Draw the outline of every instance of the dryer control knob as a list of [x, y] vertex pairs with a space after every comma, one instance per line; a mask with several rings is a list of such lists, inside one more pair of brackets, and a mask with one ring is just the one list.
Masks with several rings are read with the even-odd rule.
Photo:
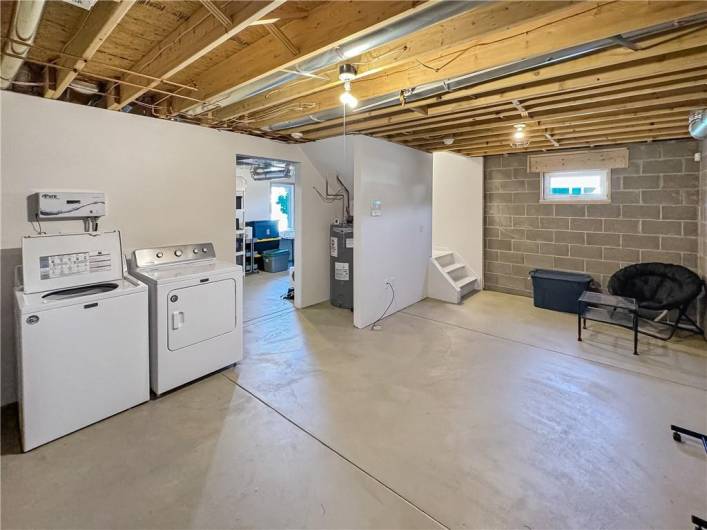
[[157, 252], [156, 257], [158, 258], [162, 258], [163, 256], [163, 252]]
[[203, 247], [202, 250], [202, 252], [206, 253], [208, 251], [207, 247]]
[[181, 257], [183, 253], [182, 250], [178, 250], [180, 249], [177, 250], [176, 249], [174, 253], [176, 257]]
[[199, 253], [199, 249], [198, 248], [194, 248], [193, 251], [194, 254], [198, 254]]

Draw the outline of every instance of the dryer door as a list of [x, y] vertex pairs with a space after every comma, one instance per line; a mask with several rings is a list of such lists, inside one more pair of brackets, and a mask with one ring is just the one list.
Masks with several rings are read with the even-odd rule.
[[234, 331], [236, 324], [236, 283], [233, 278], [200, 284], [172, 290], [167, 295], [167, 304], [168, 348], [173, 351]]

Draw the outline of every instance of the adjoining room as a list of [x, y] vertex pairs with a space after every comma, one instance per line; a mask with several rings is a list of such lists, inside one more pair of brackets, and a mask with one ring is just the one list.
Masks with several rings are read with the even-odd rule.
[[11, 0], [0, 3], [0, 333], [1, 375], [0, 526], [10, 529], [415, 529], [420, 528], [707, 529], [707, 2], [693, 0], [587, 1]]
[[295, 220], [295, 182], [298, 163], [294, 162], [240, 155], [236, 159], [236, 263], [242, 266], [245, 277], [244, 284], [244, 321], [247, 322], [293, 308], [295, 268], [294, 244], [296, 231]]

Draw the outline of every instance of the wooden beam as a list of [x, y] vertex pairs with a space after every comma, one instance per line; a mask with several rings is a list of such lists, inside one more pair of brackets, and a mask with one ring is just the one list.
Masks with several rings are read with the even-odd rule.
[[[567, 62], [549, 66], [481, 84], [472, 87], [410, 103], [407, 107], [413, 107], [419, 104], [428, 106], [429, 113], [443, 114], [466, 108], [481, 95], [503, 90], [520, 97], [518, 90], [542, 87], [549, 93], [572, 88], [605, 84], [615, 81], [689, 68], [693, 65], [705, 64], [707, 46], [707, 31], [693, 32], [667, 41], [664, 35], [641, 41], [645, 48], [640, 52], [633, 53], [621, 48], [611, 49]], [[360, 131], [378, 125], [387, 125], [417, 119], [406, 113], [390, 116], [396, 111], [394, 107], [374, 111], [354, 113], [346, 117], [348, 131]], [[341, 118], [293, 129], [312, 139], [323, 138], [341, 133]]]
[[518, 99], [514, 99], [511, 101], [514, 107], [516, 108], [523, 118], [527, 118], [529, 117], [529, 113], [528, 112], [523, 106]]
[[73, 59], [63, 56], [59, 58], [57, 64], [70, 68], [66, 70], [58, 69], [56, 77], [56, 84], [54, 88], [45, 90], [44, 97], [58, 99], [81, 71], [135, 3], [135, 0], [121, 0], [123, 1], [98, 2], [87, 14], [82, 25], [72, 37], [64, 49], [65, 53], [81, 58]]
[[460, 153], [469, 156], [487, 156], [497, 154], [501, 154], [525, 152], [534, 152], [550, 150], [611, 145], [662, 140], [685, 138], [690, 137], [686, 128], [663, 132], [660, 134], [655, 134], [650, 131], [641, 131], [625, 135], [620, 135], [613, 138], [604, 138], [600, 137], [567, 143], [558, 148], [552, 145], [549, 141], [539, 142], [526, 148], [521, 149], [501, 146], [495, 146], [485, 149], [471, 149]]
[[[686, 127], [684, 116], [680, 117], [673, 116], [669, 121], [654, 122], [650, 121], [638, 122], [628, 122], [621, 124], [614, 123], [610, 125], [583, 127], [578, 127], [572, 130], [553, 132], [544, 132], [542, 128], [528, 131], [528, 136], [531, 140], [546, 139], [548, 133], [557, 141], [563, 140], [565, 142], [584, 137], [650, 129], [656, 130], [668, 128]], [[482, 145], [509, 144], [513, 128], [509, 127], [504, 133], [487, 136], [481, 136], [475, 139], [468, 139], [455, 142], [452, 148], [461, 149]], [[429, 145], [421, 148], [425, 150], [443, 147], [439, 143], [433, 146]]]
[[[707, 70], [691, 70], [673, 75], [626, 82], [584, 91], [572, 90], [559, 90], [553, 91], [546, 88], [535, 87], [536, 94], [548, 96], [543, 99], [534, 100], [526, 99], [526, 108], [531, 112], [546, 110], [544, 106], [539, 105], [544, 102], [555, 102], [564, 98], [570, 100], [565, 102], [565, 106], [576, 105], [580, 101], [585, 104], [595, 101], [606, 101], [610, 99], [621, 99], [632, 96], [649, 94], [653, 92], [662, 92], [669, 89], [659, 84], [667, 82], [669, 87], [677, 87], [672, 81], [688, 79], [683, 86], [689, 88], [703, 86], [707, 80]], [[424, 134], [421, 129], [447, 126], [451, 124], [463, 123], [463, 118], [469, 115], [469, 111], [483, 108], [493, 104], [500, 105], [506, 104], [517, 95], [530, 96], [533, 90], [521, 90], [502, 94], [501, 99], [496, 96], [483, 97], [470, 101], [466, 110], [444, 115], [433, 116], [423, 121], [399, 123], [388, 126], [362, 128], [368, 132], [385, 133], [399, 133], [411, 130], [416, 134]], [[599, 94], [595, 99], [589, 98], [579, 99], [583, 96], [590, 96]], [[694, 63], [686, 63], [685, 66], [694, 66]], [[566, 82], [571, 86], [571, 79]], [[703, 56], [707, 60], [707, 53]]]
[[[674, 108], [607, 116], [593, 119], [579, 118], [555, 122], [533, 121], [526, 122], [528, 132], [543, 131], [552, 133], [575, 132], [620, 126], [627, 124], [644, 124], [673, 122], [677, 120], [684, 120], [690, 111], [688, 107]], [[453, 134], [458, 145], [475, 139], [497, 135], [502, 131], [508, 134], [513, 128], [514, 120], [478, 125], [475, 129]], [[407, 141], [404, 137], [392, 140], [408, 146], [425, 150], [443, 146], [442, 138], [448, 135], [442, 132], [424, 139], [415, 139]]]
[[267, 24], [262, 26], [284, 46], [289, 50], [291, 54], [296, 57], [300, 54], [299, 50], [285, 34], [282, 30], [278, 28], [275, 24]]
[[[656, 115], [668, 112], [681, 111], [687, 112], [701, 107], [707, 104], [707, 92], [700, 92], [695, 94], [657, 98], [653, 98], [648, 101], [635, 101], [604, 106], [594, 105], [589, 109], [586, 108], [557, 113], [551, 113], [541, 117], [530, 123], [548, 127], [559, 121], [576, 121], [585, 120], [589, 122], [593, 120], [606, 119], [607, 114], [612, 118], [618, 115], [632, 115], [635, 111], [641, 113], [648, 112], [651, 108]], [[476, 119], [480, 125], [495, 119], [497, 123], [504, 123], [509, 124], [509, 118], [515, 118], [514, 112], [510, 111], [503, 115], [497, 114], [478, 115]], [[456, 128], [446, 127], [436, 131], [427, 131], [423, 135], [440, 134], [455, 134], [464, 130], [467, 126]], [[389, 137], [385, 139], [393, 141], [401, 141], [415, 136], [411, 134], [407, 136]], [[375, 134], [373, 136], [386, 138], [385, 135]]]
[[[424, 65], [419, 64], [378, 77], [373, 76], [355, 81], [353, 91], [360, 101], [385, 94], [396, 92], [402, 89], [442, 80], [514, 62], [526, 58], [540, 56], [624, 33], [678, 20], [685, 17], [707, 12], [707, 5], [703, 2], [678, 2], [642, 3], [619, 1], [590, 8], [581, 14], [518, 34], [514, 37], [494, 42], [484, 46], [461, 46], [457, 49], [432, 54], [424, 61]], [[314, 95], [307, 96], [305, 100], [321, 111], [338, 107], [338, 89], [329, 89]], [[299, 117], [299, 113], [288, 113], [275, 119], [266, 120], [256, 125], [262, 126]], [[222, 109], [213, 113], [216, 119], [226, 118], [237, 108]]]
[[[298, 53], [293, 55], [282, 48], [282, 43], [274, 36], [264, 37], [216, 65], [195, 79], [194, 83], [199, 89], [197, 94], [200, 99], [221, 98], [231, 92], [272, 74], [291, 67], [330, 48], [340, 45], [369, 31], [384, 27], [402, 17], [427, 8], [428, 4], [419, 5], [411, 0], [397, 0], [384, 2], [372, 2], [360, 1], [346, 2], [332, 1], [314, 9], [305, 17], [288, 21], [280, 29], [288, 35]], [[178, 104], [174, 112], [182, 112], [190, 109], [194, 105]]]
[[[646, 117], [624, 118], [620, 120], [604, 118], [607, 121], [588, 123], [584, 123], [581, 118], [550, 126], [546, 126], [536, 123], [530, 123], [526, 130], [529, 135], [542, 136], [546, 133], [560, 137], [592, 131], [612, 130], [639, 126], [684, 123], [687, 112], [678, 113], [674, 112], [668, 115], [656, 117]], [[514, 121], [502, 122], [492, 129], [481, 129], [474, 133], [469, 133], [462, 135], [454, 135], [455, 141], [454, 148], [462, 147], [466, 145], [481, 142], [487, 142], [494, 139], [508, 139], [512, 133]], [[426, 150], [437, 148], [441, 148], [443, 144], [442, 137], [437, 137], [421, 143], [398, 142], [411, 147]]]
[[[587, 8], [570, 2], [529, 1], [531, 2], [490, 3], [397, 40], [369, 51], [353, 59], [358, 65], [357, 79], [382, 76], [389, 70], [412, 65], [418, 66], [418, 59], [423, 59], [431, 53], [438, 53], [442, 50], [450, 49], [457, 50], [461, 44], [467, 46], [487, 40], [507, 38], [536, 26], [550, 23], [581, 12]], [[271, 93], [262, 94], [223, 108], [223, 116], [249, 114], [273, 105], [279, 105], [300, 97], [307, 96], [339, 86], [339, 81], [335, 76], [328, 81], [312, 81], [294, 86], [284, 86]]]
[[200, 0], [201, 4], [211, 13], [213, 17], [227, 29], [231, 27], [231, 21], [229, 17], [215, 5], [213, 1], [209, 0]]
[[[172, 33], [132, 67], [133, 70], [147, 73], [155, 77], [164, 78], [171, 77], [236, 35], [252, 23], [267, 15], [284, 3], [285, 0], [258, 1], [247, 2], [228, 2], [224, 11], [231, 21], [231, 29], [226, 29], [212, 16], [207, 8], [202, 6], [186, 21], [177, 28]], [[115, 110], [126, 105], [158, 85], [159, 81], [152, 81], [144, 89], [126, 86], [120, 87], [120, 101], [110, 108]]]

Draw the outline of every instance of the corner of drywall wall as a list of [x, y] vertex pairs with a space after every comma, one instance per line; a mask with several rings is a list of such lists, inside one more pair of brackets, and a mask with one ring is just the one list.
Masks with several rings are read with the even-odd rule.
[[470, 157], [448, 152], [434, 152], [433, 157], [433, 214], [432, 231], [433, 248], [446, 248], [456, 252], [479, 279], [480, 286], [483, 287], [483, 240], [484, 198], [483, 157]]
[[[382, 315], [389, 303], [392, 304], [386, 317], [426, 297], [427, 269], [432, 246], [432, 156], [424, 152], [378, 139], [357, 135], [354, 139], [354, 188], [356, 196], [354, 207], [354, 325], [360, 328], [370, 325]], [[376, 204], [379, 200], [380, 212], [375, 212]]]
[[[341, 214], [339, 203], [326, 204], [318, 196], [313, 188], [324, 189], [325, 177], [311, 161], [307, 151], [301, 148], [309, 144], [298, 146], [302, 154], [302, 159], [296, 179], [295, 206], [296, 227], [299, 234], [306, 234], [306, 237], [296, 236], [295, 242], [297, 261], [295, 267], [295, 307], [302, 308], [329, 300], [329, 228], [334, 219]], [[306, 291], [301, 288], [304, 282], [307, 286]]]

